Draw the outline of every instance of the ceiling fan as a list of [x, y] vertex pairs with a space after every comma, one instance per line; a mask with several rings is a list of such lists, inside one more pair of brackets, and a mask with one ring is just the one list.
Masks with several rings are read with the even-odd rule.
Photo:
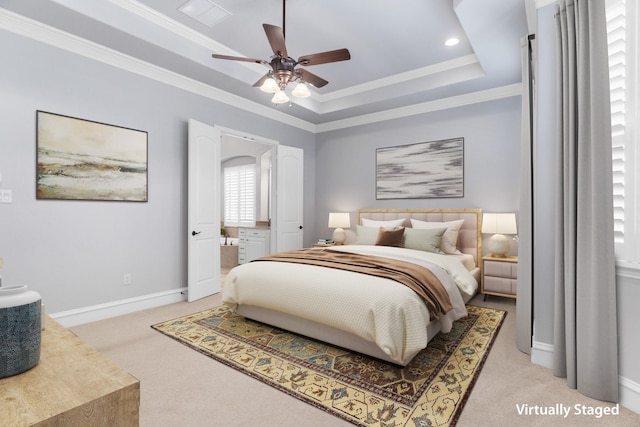
[[226, 55], [212, 54], [212, 58], [258, 63], [266, 65], [272, 68], [252, 86], [259, 87], [262, 91], [275, 94], [272, 100], [275, 104], [287, 103], [289, 99], [284, 90], [289, 83], [298, 82], [291, 94], [297, 97], [309, 97], [310, 93], [306, 85], [307, 84], [320, 88], [329, 83], [322, 78], [302, 68], [295, 68], [299, 65], [309, 66], [347, 60], [351, 58], [349, 50], [345, 48], [302, 56], [295, 60], [288, 55], [285, 40], [285, 25], [286, 11], [285, 0], [283, 0], [283, 28], [268, 24], [263, 24], [266, 35], [274, 54], [270, 61]]

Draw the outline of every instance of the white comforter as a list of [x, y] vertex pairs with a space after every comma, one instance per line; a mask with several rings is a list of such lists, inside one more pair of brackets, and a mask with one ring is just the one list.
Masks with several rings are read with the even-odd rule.
[[[392, 359], [400, 363], [410, 355], [425, 347], [429, 339], [426, 326], [431, 320], [427, 307], [417, 294], [406, 286], [392, 280], [358, 273], [329, 268], [291, 263], [271, 262], [252, 262], [238, 266], [231, 270], [226, 278], [222, 299], [224, 303], [233, 306], [240, 304], [250, 305], [286, 313], [339, 329], [374, 343]], [[380, 256], [408, 261], [428, 267], [437, 275], [449, 293], [453, 310], [440, 317], [441, 329], [445, 333], [451, 331], [452, 322], [467, 315], [460, 291], [473, 295], [477, 287], [476, 281], [459, 260], [443, 255], [409, 249], [378, 246], [350, 245], [330, 248], [334, 250]]]

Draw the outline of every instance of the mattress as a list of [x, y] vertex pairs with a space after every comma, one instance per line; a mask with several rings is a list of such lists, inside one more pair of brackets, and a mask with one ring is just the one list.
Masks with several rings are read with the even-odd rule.
[[[324, 325], [374, 344], [391, 360], [403, 365], [420, 350], [425, 347], [430, 338], [427, 330], [430, 314], [423, 301], [412, 290], [393, 280], [322, 267], [278, 262], [253, 262], [233, 268], [227, 277], [223, 291], [223, 303], [233, 306], [244, 305], [281, 313], [310, 322]], [[454, 308], [440, 319], [440, 329], [449, 332], [454, 321], [466, 315], [463, 295], [472, 296], [477, 290], [477, 282], [459, 258], [409, 249], [362, 245], [331, 247], [331, 250], [353, 252], [399, 259], [430, 267], [446, 288]]]

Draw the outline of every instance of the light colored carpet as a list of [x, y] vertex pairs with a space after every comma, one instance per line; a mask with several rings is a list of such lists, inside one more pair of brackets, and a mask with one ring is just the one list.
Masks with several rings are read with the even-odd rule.
[[151, 327], [189, 347], [301, 400], [362, 427], [414, 426], [453, 426], [458, 418], [478, 376], [506, 314], [503, 310], [468, 305], [469, 315], [455, 322], [451, 332], [438, 335], [404, 368], [337, 347], [332, 346], [237, 316], [228, 306], [222, 306], [163, 322]]
[[[150, 325], [221, 305], [220, 294], [191, 303], [182, 302], [114, 318], [74, 327], [72, 331], [141, 381], [141, 400], [140, 423], [142, 427], [185, 426], [303, 426], [307, 427], [348, 426], [352, 424], [296, 399], [211, 359], [153, 330]], [[583, 415], [553, 416], [518, 415], [517, 405], [546, 406], [562, 404], [573, 409], [575, 404], [600, 407], [612, 405], [588, 398], [566, 387], [565, 380], [554, 377], [550, 370], [531, 363], [528, 356], [515, 348], [515, 302], [509, 299], [491, 298], [485, 303], [479, 295], [470, 304], [508, 310], [509, 312], [458, 422], [457, 426], [640, 426], [640, 416], [620, 406], [620, 415], [598, 418]]]

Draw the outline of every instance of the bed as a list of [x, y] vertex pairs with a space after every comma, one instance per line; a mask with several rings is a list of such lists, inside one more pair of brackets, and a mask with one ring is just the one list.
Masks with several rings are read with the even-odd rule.
[[[393, 279], [362, 273], [358, 267], [350, 271], [318, 265], [310, 265], [305, 261], [290, 262], [278, 256], [289, 257], [288, 253], [277, 254], [270, 260], [255, 261], [232, 268], [225, 280], [222, 301], [236, 310], [242, 316], [400, 365], [405, 366], [439, 332], [448, 332], [454, 320], [467, 315], [465, 305], [477, 292], [481, 274], [481, 209], [359, 209], [358, 224], [347, 239], [348, 244], [321, 249], [305, 249], [303, 257], [323, 257], [340, 258], [343, 254], [367, 264], [369, 259], [399, 265], [399, 270], [414, 264], [425, 267], [447, 293], [451, 307], [445, 312], [437, 312], [440, 304], [420, 297], [419, 293]], [[402, 236], [401, 247], [374, 244], [397, 239], [398, 233]]]

